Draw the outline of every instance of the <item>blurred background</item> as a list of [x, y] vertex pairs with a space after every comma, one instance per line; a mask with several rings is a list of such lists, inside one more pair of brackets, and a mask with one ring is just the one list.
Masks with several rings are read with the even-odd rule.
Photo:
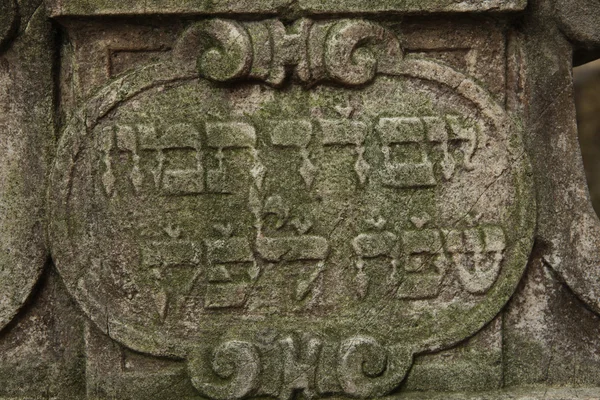
[[589, 185], [590, 193], [596, 213], [600, 215], [600, 60], [599, 60], [574, 68], [575, 95], [577, 110], [577, 117], [579, 129], [579, 137], [585, 169]]

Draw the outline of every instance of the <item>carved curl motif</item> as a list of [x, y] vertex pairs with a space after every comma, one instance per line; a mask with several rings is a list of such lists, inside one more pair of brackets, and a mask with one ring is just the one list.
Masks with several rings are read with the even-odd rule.
[[353, 397], [366, 398], [382, 396], [390, 392], [402, 381], [412, 364], [412, 358], [409, 351], [402, 351], [397, 346], [388, 350], [371, 337], [355, 337], [342, 342], [339, 352], [338, 378], [345, 393]]
[[378, 73], [394, 73], [404, 57], [400, 42], [395, 34], [381, 25], [366, 20], [348, 20], [321, 22], [304, 19], [298, 21], [288, 29], [278, 20], [242, 23], [218, 19], [194, 25], [183, 34], [174, 51], [175, 58], [186, 63], [189, 68], [197, 68], [201, 76], [217, 82], [225, 82], [242, 79], [254, 79], [264, 81], [275, 86], [281, 85], [291, 70], [300, 81], [311, 83], [327, 80], [347, 85], [361, 85], [372, 81]]
[[249, 73], [252, 62], [251, 40], [246, 30], [238, 23], [234, 21], [216, 19], [200, 23], [187, 30], [184, 34], [173, 53], [175, 57], [191, 67], [196, 67], [212, 80], [223, 82], [242, 77]]
[[[252, 344], [239, 341], [231, 341], [222, 344], [215, 349], [212, 361], [212, 369], [216, 375], [227, 382], [221, 384], [203, 383], [197, 376], [196, 370], [201, 366], [193, 364], [190, 365], [193, 378], [192, 382], [199, 392], [211, 399], [220, 400], [238, 399], [247, 396], [256, 388], [258, 376], [260, 371], [259, 357]], [[201, 364], [202, 360], [196, 360]]]
[[340, 342], [324, 342], [317, 338], [305, 335], [298, 341], [290, 337], [275, 342], [269, 346], [234, 340], [220, 344], [210, 355], [206, 352], [196, 354], [188, 364], [193, 384], [202, 395], [214, 400], [237, 400], [252, 396], [275, 397], [281, 400], [291, 400], [295, 394], [302, 393], [306, 399], [313, 399], [328, 395], [337, 394], [362, 399], [384, 396], [390, 392], [402, 382], [412, 364], [413, 357], [410, 349], [399, 345], [385, 346], [372, 337], [364, 336], [356, 336]]

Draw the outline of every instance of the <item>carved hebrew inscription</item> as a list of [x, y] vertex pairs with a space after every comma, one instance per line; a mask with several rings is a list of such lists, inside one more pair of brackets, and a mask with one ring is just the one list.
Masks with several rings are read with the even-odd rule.
[[[508, 300], [526, 263], [534, 223], [528, 216], [534, 208], [527, 160], [517, 131], [501, 106], [467, 76], [432, 61], [405, 58], [395, 31], [370, 22], [350, 20], [331, 22], [302, 20], [287, 29], [278, 21], [242, 23], [211, 19], [187, 29], [173, 53], [174, 62], [154, 65], [119, 78], [90, 100], [65, 129], [52, 181], [52, 221], [65, 221], [53, 227], [56, 261], [71, 291], [91, 317], [114, 338], [138, 351], [187, 359], [193, 385], [206, 397], [223, 400], [265, 395], [287, 400], [300, 390], [308, 399], [335, 393], [363, 397], [385, 395], [402, 381], [415, 353], [449, 346], [482, 328]], [[212, 81], [233, 81], [252, 79], [223, 86]]]
[[[329, 251], [329, 241], [324, 237], [306, 234], [314, 224], [305, 214], [290, 219], [291, 200], [285, 201], [280, 193], [261, 199], [264, 179], [273, 179], [276, 172], [263, 166], [257, 147], [257, 128], [246, 122], [186, 122], [160, 127], [155, 124], [122, 124], [104, 126], [98, 137], [98, 147], [103, 151], [99, 167], [104, 194], [109, 200], [120, 194], [142, 199], [155, 195], [170, 197], [189, 196], [233, 195], [250, 189], [247, 208], [252, 211], [257, 237], [253, 244], [246, 237], [232, 237], [232, 221], [223, 229], [216, 220], [216, 230], [222, 230], [225, 238], [215, 240], [152, 242], [142, 248], [142, 263], [149, 267], [199, 266], [201, 252], [206, 254], [207, 276], [206, 308], [244, 307], [250, 281], [242, 280], [235, 284], [229, 269], [246, 267], [250, 280], [256, 280], [260, 272], [255, 253], [265, 262], [300, 261], [317, 261], [315, 273], [300, 283], [294, 292], [298, 300], [304, 299], [324, 268]], [[311, 159], [309, 144], [314, 143], [313, 131], [322, 133], [322, 154], [347, 148], [355, 155], [353, 181], [357, 193], [377, 185], [381, 188], [427, 190], [452, 179], [457, 169], [474, 170], [471, 160], [477, 146], [477, 129], [473, 124], [454, 115], [441, 116], [380, 118], [371, 124], [343, 119], [298, 119], [267, 123], [265, 135], [272, 147], [265, 151], [295, 154], [300, 160], [293, 179], [305, 183], [297, 189], [311, 194], [313, 185], [322, 186], [327, 177]], [[401, 298], [416, 299], [436, 296], [451, 265], [467, 291], [483, 294], [492, 286], [499, 273], [505, 247], [503, 230], [501, 226], [479, 227], [465, 231], [424, 229], [419, 222], [410, 221], [417, 229], [385, 231], [386, 220], [378, 215], [379, 221], [365, 220], [375, 233], [363, 232], [351, 240], [356, 260], [356, 291], [361, 298], [367, 295], [369, 279], [366, 269], [367, 259], [390, 258], [390, 270], [386, 281]], [[365, 157], [368, 135], [379, 136], [372, 157], [381, 163], [379, 170], [373, 169]], [[269, 219], [275, 219], [274, 231], [282, 231], [288, 224], [295, 232], [294, 236], [263, 237]], [[226, 167], [227, 152], [248, 152], [244, 162]], [[114, 165], [125, 160], [127, 170], [116, 178]], [[184, 160], [187, 166], [171, 166]], [[494, 261], [488, 266], [488, 254]], [[205, 143], [207, 151], [203, 151], [201, 143]], [[430, 161], [430, 157], [437, 157], [437, 162]]]

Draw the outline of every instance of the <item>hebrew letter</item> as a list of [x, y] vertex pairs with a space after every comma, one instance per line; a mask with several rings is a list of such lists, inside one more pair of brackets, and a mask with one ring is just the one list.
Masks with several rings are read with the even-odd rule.
[[289, 120], [277, 123], [274, 127], [271, 133], [271, 139], [274, 146], [286, 148], [297, 148], [303, 160], [303, 163], [299, 170], [299, 172], [309, 190], [317, 173], [317, 169], [309, 158], [310, 154], [308, 150], [308, 146], [312, 138], [312, 125], [310, 121], [306, 120]]
[[240, 307], [245, 303], [249, 287], [250, 280], [257, 277], [249, 276], [255, 263], [254, 256], [248, 242], [245, 238], [234, 237], [225, 239], [210, 241], [206, 241], [208, 262], [207, 271], [207, 286], [205, 298], [205, 308], [217, 308]]
[[[248, 124], [239, 122], [230, 122], [228, 123], [207, 123], [206, 127], [207, 135], [207, 147], [217, 150], [216, 157], [218, 161], [218, 168], [209, 170], [207, 174], [207, 182], [208, 190], [212, 193], [231, 193], [233, 190], [233, 184], [224, 163], [225, 159], [225, 150], [244, 149], [251, 149], [255, 155], [256, 135], [254, 127]], [[252, 170], [249, 166], [248, 170]]]
[[447, 273], [448, 267], [448, 261], [443, 251], [441, 236], [439, 231], [435, 230], [424, 230], [406, 231], [402, 233], [403, 262], [404, 272], [400, 278], [401, 282], [398, 291], [398, 297], [404, 299], [423, 299], [436, 297], [439, 293], [443, 279]]
[[503, 255], [506, 245], [504, 233], [501, 227], [488, 226], [477, 229], [471, 229], [463, 232], [455, 231], [450, 231], [447, 236], [447, 246], [448, 250], [452, 255], [452, 259], [458, 272], [459, 279], [463, 286], [469, 293], [478, 294], [483, 294], [487, 292], [495, 282], [500, 272]]
[[343, 120], [319, 120], [323, 133], [323, 146], [354, 146], [357, 157], [354, 167], [360, 184], [364, 184], [367, 180], [369, 172], [371, 168], [364, 158], [365, 149], [364, 144], [366, 137], [368, 128], [363, 122]]
[[[384, 155], [385, 168], [382, 174], [383, 184], [390, 187], [399, 188], [411, 188], [435, 186], [436, 182], [433, 171], [433, 166], [428, 158], [425, 146], [426, 139], [423, 122], [418, 118], [382, 118], [377, 127], [381, 137], [382, 151]], [[405, 160], [396, 162], [392, 160], [392, 144], [402, 148]]]

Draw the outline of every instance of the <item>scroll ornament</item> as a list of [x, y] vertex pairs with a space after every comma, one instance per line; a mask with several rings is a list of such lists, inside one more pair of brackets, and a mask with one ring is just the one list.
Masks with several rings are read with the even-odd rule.
[[270, 348], [259, 350], [256, 344], [235, 340], [223, 343], [217, 347], [211, 355], [196, 354], [191, 356], [188, 366], [193, 385], [205, 397], [216, 400], [233, 400], [259, 396], [266, 396], [286, 400], [293, 399], [296, 392], [303, 392], [305, 398], [314, 399], [329, 394], [341, 394], [354, 398], [364, 399], [383, 396], [389, 393], [403, 380], [412, 364], [413, 360], [411, 352], [399, 345], [383, 346], [371, 337], [356, 336], [345, 340], [337, 344], [323, 342], [316, 338], [308, 338], [298, 341], [290, 337], [281, 340]]
[[274, 86], [281, 86], [291, 70], [298, 80], [310, 84], [325, 81], [354, 86], [363, 85], [373, 80], [377, 73], [394, 73], [403, 59], [403, 52], [399, 39], [393, 32], [378, 24], [363, 20], [349, 20], [318, 22], [302, 18], [287, 29], [280, 20], [271, 20], [256, 22], [241, 22], [219, 19], [215, 19], [194, 25], [183, 34], [174, 51], [174, 58], [180, 62], [198, 70], [201, 76], [217, 82], [227, 82], [246, 79], [263, 81]]

